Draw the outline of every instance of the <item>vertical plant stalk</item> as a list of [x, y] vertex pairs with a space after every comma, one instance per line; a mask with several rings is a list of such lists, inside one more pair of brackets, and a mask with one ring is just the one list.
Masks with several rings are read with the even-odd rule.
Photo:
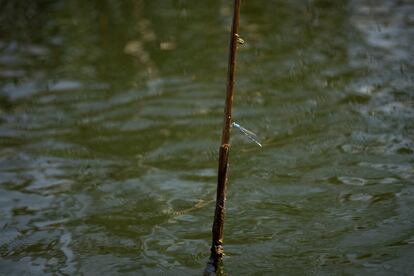
[[213, 265], [216, 271], [217, 265], [222, 259], [223, 255], [224, 220], [224, 211], [226, 198], [227, 174], [228, 162], [230, 143], [230, 133], [234, 92], [235, 74], [236, 60], [237, 46], [239, 37], [238, 32], [239, 28], [240, 10], [240, 4], [241, 0], [234, 0], [234, 5], [232, 26], [230, 38], [230, 43], [228, 64], [226, 96], [221, 144], [219, 151], [218, 177], [217, 188], [216, 204], [214, 220], [212, 230], [212, 241], [211, 254], [209, 264]]

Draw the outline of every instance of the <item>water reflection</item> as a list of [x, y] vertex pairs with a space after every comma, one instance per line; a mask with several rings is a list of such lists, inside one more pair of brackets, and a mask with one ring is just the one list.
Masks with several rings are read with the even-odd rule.
[[[200, 3], [193, 1], [34, 1], [30, 2], [4, 1], [0, 4], [0, 164], [0, 271], [4, 274], [64, 274], [179, 273], [201, 274], [208, 258], [216, 176], [216, 162], [225, 85], [230, 2], [218, 0]], [[406, 1], [383, 1], [375, 6], [369, 1], [243, 1], [241, 34], [246, 43], [240, 48], [234, 119], [244, 126], [251, 126], [264, 139], [265, 151], [245, 142], [241, 136], [233, 135], [225, 237], [226, 272], [231, 274], [258, 273], [302, 274], [311, 271], [317, 274], [332, 274], [339, 270], [352, 274], [405, 273], [412, 271], [413, 215], [413, 166], [412, 43], [412, 5]]]

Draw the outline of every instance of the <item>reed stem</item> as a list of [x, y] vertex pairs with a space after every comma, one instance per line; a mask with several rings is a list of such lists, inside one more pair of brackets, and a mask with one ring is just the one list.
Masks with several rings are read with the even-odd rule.
[[230, 133], [234, 92], [235, 74], [236, 60], [237, 46], [239, 38], [238, 32], [239, 28], [240, 10], [240, 6], [241, 0], [234, 0], [234, 4], [232, 25], [230, 37], [230, 41], [228, 65], [227, 80], [226, 95], [223, 126], [221, 144], [219, 151], [218, 178], [215, 214], [212, 229], [212, 241], [211, 254], [209, 264], [213, 266], [216, 272], [218, 264], [222, 261], [223, 255], [224, 219], [224, 212], [226, 197], [227, 175], [228, 161], [230, 145]]

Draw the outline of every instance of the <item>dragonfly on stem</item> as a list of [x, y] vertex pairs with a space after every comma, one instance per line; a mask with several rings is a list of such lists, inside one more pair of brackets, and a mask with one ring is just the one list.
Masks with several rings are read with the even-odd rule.
[[232, 122], [232, 127], [236, 127], [239, 130], [245, 135], [252, 141], [258, 145], [258, 146], [262, 147], [262, 145], [258, 140], [258, 136], [254, 133], [253, 132], [248, 130], [237, 123], [236, 122]]

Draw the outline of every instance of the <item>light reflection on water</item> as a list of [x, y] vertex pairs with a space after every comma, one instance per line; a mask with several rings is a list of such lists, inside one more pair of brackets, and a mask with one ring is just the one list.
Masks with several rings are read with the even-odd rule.
[[[180, 273], [201, 274], [209, 255], [210, 233], [214, 204], [218, 144], [220, 138], [227, 57], [227, 36], [230, 6], [225, 1], [211, 1], [207, 4], [189, 1], [102, 1], [75, 2], [59, 1], [53, 4], [32, 3], [22, 6], [8, 2], [1, 13], [0, 76], [0, 274], [135, 274]], [[230, 274], [335, 274], [340, 270], [350, 274], [375, 273], [403, 274], [413, 271], [413, 149], [413, 122], [412, 5], [407, 1], [384, 1], [374, 7], [370, 1], [341, 1], [333, 5], [325, 1], [298, 1], [243, 3], [241, 28], [246, 44], [240, 47], [234, 113], [235, 120], [260, 135], [264, 148], [260, 149], [239, 135], [233, 135], [225, 233], [225, 271]]]

